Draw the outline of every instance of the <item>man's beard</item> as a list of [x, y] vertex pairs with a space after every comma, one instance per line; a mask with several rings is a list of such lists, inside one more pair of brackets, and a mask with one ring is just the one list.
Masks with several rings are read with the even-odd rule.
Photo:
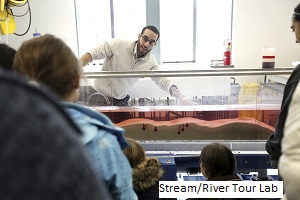
[[146, 50], [145, 52], [145, 50], [138, 41], [138, 53], [140, 57], [143, 57], [144, 56], [152, 50], [150, 49], [151, 50]]

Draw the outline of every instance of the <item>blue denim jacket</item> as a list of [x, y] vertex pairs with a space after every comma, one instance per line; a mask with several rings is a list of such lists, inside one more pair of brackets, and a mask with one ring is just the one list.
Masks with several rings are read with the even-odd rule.
[[100, 176], [105, 182], [109, 191], [114, 199], [127, 200], [135, 200], [137, 197], [133, 189], [132, 176], [132, 169], [127, 159], [121, 150], [129, 145], [123, 135], [124, 133], [124, 129], [114, 126], [108, 117], [89, 108], [77, 104], [64, 102], [62, 104], [67, 112], [83, 132], [81, 139], [91, 155], [95, 167]]

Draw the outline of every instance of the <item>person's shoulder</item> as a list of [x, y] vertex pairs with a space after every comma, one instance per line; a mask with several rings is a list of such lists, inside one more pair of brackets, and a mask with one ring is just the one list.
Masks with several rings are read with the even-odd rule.
[[113, 38], [109, 40], [108, 39], [107, 43], [114, 46], [120, 46], [127, 45], [131, 45], [134, 41], [127, 39], [117, 38]]
[[118, 142], [122, 148], [124, 148], [128, 146], [128, 144], [125, 139], [123, 135], [124, 131], [124, 129], [113, 124], [109, 118], [103, 114], [95, 111], [90, 108], [76, 104], [63, 102], [62, 104], [63, 106], [71, 117], [80, 128], [84, 134], [84, 140], [83, 142], [85, 143], [89, 141], [95, 137], [95, 135], [100, 138], [107, 138], [113, 140], [117, 139]]
[[287, 81], [286, 86], [288, 85], [292, 85], [296, 83], [297, 84], [300, 78], [300, 64], [296, 66], [293, 70]]
[[300, 70], [300, 63], [293, 69], [296, 70], [296, 69]]
[[134, 47], [134, 41], [120, 38], [114, 38], [105, 42], [107, 43], [107, 44], [112, 51], [113, 53], [117, 53], [123, 55], [125, 55], [123, 54], [129, 51], [130, 53]]
[[96, 111], [93, 109], [89, 107], [83, 106], [75, 103], [65, 102], [61, 102], [61, 103], [64, 108], [70, 115], [74, 117], [76, 116], [81, 118], [85, 118], [88, 122], [89, 121], [92, 119], [97, 119], [95, 120], [102, 123], [100, 124], [110, 125], [108, 126], [113, 126], [113, 125], [110, 119], [105, 115], [101, 113]]
[[300, 64], [296, 66], [293, 71], [292, 74], [296, 74], [296, 75], [300, 76]]

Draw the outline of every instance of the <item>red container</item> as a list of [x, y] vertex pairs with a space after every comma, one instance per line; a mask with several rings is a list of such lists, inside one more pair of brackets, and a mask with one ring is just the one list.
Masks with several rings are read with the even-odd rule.
[[223, 57], [224, 65], [230, 65], [231, 63], [231, 52], [230, 51], [226, 51], [226, 53], [225, 51]]

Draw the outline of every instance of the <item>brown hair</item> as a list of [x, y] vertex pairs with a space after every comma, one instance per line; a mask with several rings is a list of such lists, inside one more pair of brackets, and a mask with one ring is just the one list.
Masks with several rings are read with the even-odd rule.
[[124, 149], [123, 150], [123, 151], [125, 155], [129, 161], [132, 168], [134, 168], [147, 159], [146, 158], [145, 152], [143, 148], [139, 143], [134, 140], [130, 138], [126, 138], [126, 139], [130, 146]]
[[126, 138], [126, 139], [130, 146], [122, 150], [129, 161], [129, 162], [132, 168], [133, 182], [133, 184], [134, 190], [140, 192], [148, 189], [155, 185], [158, 181], [162, 180], [162, 179], [164, 172], [162, 167], [158, 159], [153, 157], [149, 158], [146, 158], [145, 152], [143, 148], [139, 143], [132, 139], [128, 138]]
[[73, 53], [71, 49], [61, 39], [57, 38], [50, 34], [46, 34], [46, 35], [23, 42], [23, 43], [16, 53], [13, 65], [13, 69], [23, 74], [30, 80], [36, 81], [44, 84], [47, 86], [57, 94], [63, 98], [69, 95], [74, 89], [73, 85], [75, 78], [79, 77], [81, 72], [79, 66], [78, 61], [76, 57]]
[[229, 175], [233, 174], [235, 170], [236, 164], [235, 158], [232, 152], [228, 147], [223, 144], [219, 143], [213, 143], [204, 147], [201, 152], [200, 158], [200, 162], [202, 162], [202, 167], [206, 168], [205, 169], [205, 174], [208, 179], [210, 179], [219, 176], [225, 175]]

